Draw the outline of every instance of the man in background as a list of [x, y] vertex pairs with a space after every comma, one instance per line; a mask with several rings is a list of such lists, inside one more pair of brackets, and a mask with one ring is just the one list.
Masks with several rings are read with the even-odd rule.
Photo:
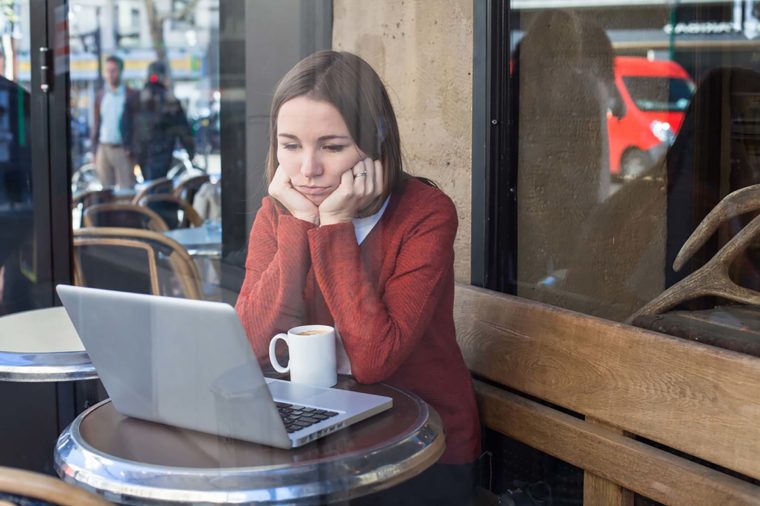
[[133, 168], [134, 164], [129, 151], [131, 141], [130, 116], [135, 113], [132, 104], [136, 98], [137, 92], [129, 88], [122, 82], [123, 60], [116, 56], [109, 56], [106, 61], [104, 73], [106, 83], [104, 89], [97, 93], [94, 110], [94, 127], [92, 131], [92, 145], [97, 173], [104, 188], [116, 186], [123, 188], [132, 188], [135, 183]]
[[130, 129], [132, 133], [132, 152], [141, 169], [144, 180], [150, 180], [165, 177], [172, 164], [173, 152], [178, 141], [186, 150], [190, 160], [195, 156], [195, 148], [192, 131], [182, 106], [169, 87], [168, 68], [163, 61], [155, 61], [149, 65], [145, 87], [139, 93], [135, 114], [129, 118], [135, 121]]

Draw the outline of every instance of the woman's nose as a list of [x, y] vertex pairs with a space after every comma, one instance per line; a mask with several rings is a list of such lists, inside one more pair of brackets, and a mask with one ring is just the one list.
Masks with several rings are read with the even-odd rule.
[[313, 152], [305, 152], [304, 155], [301, 166], [301, 172], [303, 176], [309, 178], [316, 177], [322, 174], [323, 170], [322, 169], [321, 163], [317, 154]]

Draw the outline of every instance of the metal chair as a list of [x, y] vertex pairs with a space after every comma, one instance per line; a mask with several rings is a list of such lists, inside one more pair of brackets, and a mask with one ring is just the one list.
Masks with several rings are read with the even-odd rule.
[[139, 190], [132, 201], [136, 205], [141, 199], [147, 195], [160, 194], [170, 194], [174, 191], [173, 180], [166, 178], [158, 178], [151, 181]]
[[62, 506], [107, 506], [112, 504], [92, 493], [62, 481], [53, 477], [34, 472], [4, 467], [0, 467], [0, 505], [48, 504]]
[[174, 195], [184, 200], [192, 206], [196, 194], [202, 185], [210, 181], [209, 175], [204, 174], [202, 175], [194, 176], [180, 181], [175, 187], [173, 191]]
[[164, 194], [145, 195], [138, 203], [139, 205], [147, 208], [159, 215], [170, 229], [196, 227], [203, 224], [203, 220], [189, 203], [182, 199], [174, 195]]
[[185, 249], [177, 242], [159, 233], [133, 228], [96, 227], [74, 230], [74, 280], [76, 285], [148, 294], [183, 297], [193, 299], [202, 299], [202, 284], [200, 275], [194, 262]]
[[169, 230], [169, 228], [161, 216], [146, 207], [134, 204], [116, 203], [111, 203], [107, 204], [99, 204], [91, 206], [85, 209], [83, 215], [83, 223], [85, 227], [122, 227], [138, 229], [151, 230], [157, 232], [164, 232]]

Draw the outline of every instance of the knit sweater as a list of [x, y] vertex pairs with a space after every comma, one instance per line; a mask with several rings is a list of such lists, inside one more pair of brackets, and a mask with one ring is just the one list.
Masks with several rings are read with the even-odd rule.
[[339, 330], [356, 380], [362, 383], [383, 382], [413, 392], [434, 407], [441, 417], [446, 434], [447, 449], [439, 462], [450, 464], [470, 463], [478, 457], [480, 443], [479, 423], [471, 378], [455, 339], [453, 315], [454, 280], [453, 265], [453, 244], [457, 227], [457, 215], [452, 201], [442, 192], [414, 178], [404, 183], [401, 191], [393, 193], [383, 216], [359, 247], [351, 222], [319, 227], [291, 216], [265, 197], [252, 227], [246, 264], [246, 276], [236, 305], [236, 309], [259, 361], [268, 362], [268, 343], [275, 334], [303, 324], [335, 325]]

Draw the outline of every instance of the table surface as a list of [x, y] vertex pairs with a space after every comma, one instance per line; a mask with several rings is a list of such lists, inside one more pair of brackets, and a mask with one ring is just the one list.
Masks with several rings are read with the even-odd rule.
[[189, 251], [187, 252], [193, 256], [221, 256], [222, 235], [221, 226], [213, 226], [205, 224], [199, 227], [187, 228], [179, 228], [165, 232], [164, 235], [176, 241]]
[[109, 500], [125, 504], [174, 504], [186, 502], [216, 504], [313, 504], [346, 500], [390, 487], [416, 475], [437, 461], [446, 447], [439, 416], [416, 396], [385, 385], [361, 385], [343, 376], [338, 387], [393, 397], [394, 405], [392, 409], [297, 449], [283, 450], [126, 417], [118, 413], [109, 401], [96, 405], [80, 415], [60, 436], [55, 452], [55, 464], [59, 475], [66, 481], [100, 493]]
[[96, 372], [64, 308], [54, 307], [23, 312], [0, 317], [0, 381], [37, 382], [82, 380], [98, 378]]

